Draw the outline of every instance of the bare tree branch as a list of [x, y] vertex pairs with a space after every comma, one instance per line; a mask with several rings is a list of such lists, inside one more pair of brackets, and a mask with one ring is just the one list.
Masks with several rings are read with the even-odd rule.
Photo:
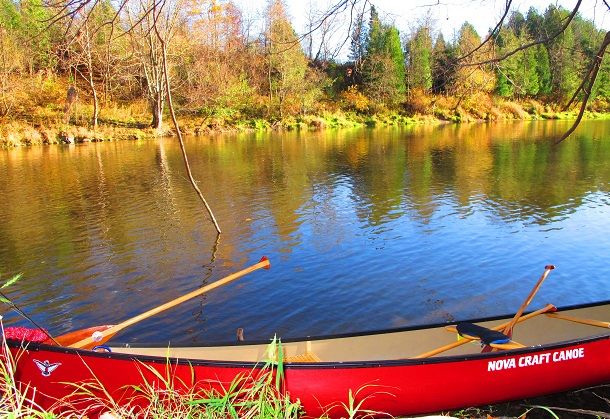
[[[507, 53], [500, 57], [495, 58], [474, 63], [462, 63], [463, 66], [482, 65], [496, 63], [502, 61], [519, 52], [537, 45], [547, 43], [560, 35], [565, 31], [572, 21], [578, 12], [579, 9], [582, 2], [582, 0], [578, 0], [576, 5], [566, 20], [562, 27], [549, 37], [537, 40], [521, 46]], [[483, 44], [482, 44], [475, 49], [479, 49]], [[506, 3], [509, 4], [510, 0]], [[484, 43], [488, 41], [486, 40]], [[467, 54], [467, 56], [471, 54]]]
[[[596, 55], [595, 59], [585, 78], [575, 93], [572, 99], [574, 99], [579, 92], [583, 90], [584, 95], [579, 113], [576, 120], [570, 129], [559, 138], [554, 144], [558, 144], [564, 140], [573, 133], [581, 121], [589, 99], [593, 87], [602, 63], [603, 57], [610, 42], [610, 32], [607, 32], [601, 47]], [[588, 84], [585, 89], [584, 86], [588, 80]]]
[[[168, 69], [167, 64], [167, 50], [165, 38], [161, 34], [158, 27], [158, 17], [161, 12], [160, 10], [158, 15], [155, 11], [157, 3], [153, 7], [153, 26], [152, 28], [161, 46], [162, 58], [162, 64], [164, 75], [164, 83], [169, 110], [173, 122], [180, 146], [187, 173], [189, 179], [191, 184], [204, 205], [215, 227], [218, 234], [220, 235], [221, 231], [219, 226], [209, 205], [198, 187], [194, 178], [193, 177], [181, 132], [175, 113], [172, 100]], [[166, 4], [164, 1], [162, 5]]]

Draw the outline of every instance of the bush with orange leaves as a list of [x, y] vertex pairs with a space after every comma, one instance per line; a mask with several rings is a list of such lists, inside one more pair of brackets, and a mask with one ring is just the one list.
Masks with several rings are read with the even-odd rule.
[[410, 90], [407, 103], [405, 105], [405, 109], [409, 114], [414, 115], [424, 115], [433, 113], [434, 106], [433, 101], [434, 98], [428, 94], [421, 88], [415, 88]]
[[359, 91], [357, 85], [350, 85], [341, 95], [343, 100], [345, 104], [348, 109], [355, 110], [359, 112], [363, 112], [369, 109], [369, 100], [363, 93]]

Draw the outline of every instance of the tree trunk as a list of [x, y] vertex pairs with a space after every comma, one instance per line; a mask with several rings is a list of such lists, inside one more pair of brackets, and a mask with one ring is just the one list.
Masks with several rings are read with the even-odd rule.
[[151, 127], [154, 129], [160, 130], [162, 128], [163, 120], [163, 104], [162, 93], [158, 93], [155, 97], [151, 99], [151, 111], [153, 119], [152, 118]]

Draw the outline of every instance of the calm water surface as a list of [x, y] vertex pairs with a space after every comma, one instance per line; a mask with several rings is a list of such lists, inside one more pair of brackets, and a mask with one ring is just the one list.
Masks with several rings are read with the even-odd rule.
[[[536, 309], [548, 302], [559, 305], [610, 299], [610, 121], [584, 122], [575, 135], [557, 147], [552, 144], [569, 126], [569, 122], [543, 121], [539, 122], [427, 126], [373, 130], [363, 129], [308, 133], [247, 134], [189, 138], [186, 143], [193, 172], [223, 231], [218, 239], [202, 205], [187, 180], [179, 148], [175, 139], [21, 148], [0, 151], [0, 281], [22, 272], [24, 279], [4, 291], [29, 314], [55, 334], [93, 325], [120, 322], [254, 263], [267, 254], [273, 269], [262, 270], [124, 330], [116, 339], [123, 341], [182, 341], [234, 340], [237, 327], [244, 327], [246, 339], [339, 333], [513, 313], [519, 308], [548, 263], [557, 265], [531, 304]], [[3, 308], [6, 324], [29, 324]]]

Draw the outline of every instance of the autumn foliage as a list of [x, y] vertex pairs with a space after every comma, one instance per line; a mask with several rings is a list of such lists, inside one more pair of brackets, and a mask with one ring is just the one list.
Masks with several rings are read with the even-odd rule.
[[[374, 6], [351, 17], [347, 59], [333, 54], [326, 38], [316, 48], [311, 37], [299, 37], [283, 0], [270, 0], [260, 14], [249, 16], [231, 0], [133, 0], [59, 3], [40, 0], [0, 0], [0, 122], [6, 137], [7, 124], [24, 121], [32, 127], [52, 127], [62, 133], [74, 124], [96, 128], [99, 120], [104, 126], [151, 127], [163, 132], [168, 99], [164, 83], [166, 69], [176, 110], [187, 130], [196, 132], [250, 126], [279, 127], [289, 120], [315, 127], [329, 126], [319, 122], [333, 112], [365, 120], [376, 114], [393, 113], [408, 117], [427, 115], [454, 121], [532, 117], [566, 102], [576, 89], [604, 34], [579, 15], [559, 37], [511, 55], [516, 48], [557, 30], [569, 12], [552, 4], [542, 14], [532, 7], [525, 16], [515, 11], [497, 31], [482, 37], [466, 22], [453, 39], [447, 41], [431, 21], [423, 21], [404, 34], [378, 14]], [[605, 112], [610, 102], [610, 73], [603, 66], [591, 97], [591, 110]], [[63, 111], [68, 88], [75, 87], [78, 94], [69, 116]], [[166, 68], [163, 64], [162, 42], [166, 48]]]

